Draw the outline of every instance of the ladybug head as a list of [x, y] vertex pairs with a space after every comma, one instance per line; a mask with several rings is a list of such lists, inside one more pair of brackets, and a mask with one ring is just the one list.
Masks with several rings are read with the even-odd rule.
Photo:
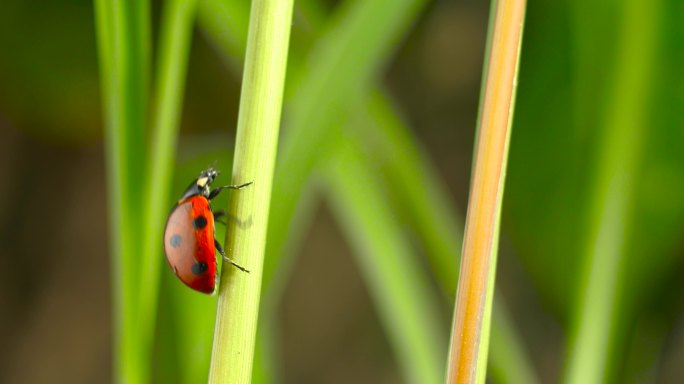
[[206, 197], [208, 197], [210, 192], [210, 186], [214, 181], [219, 174], [219, 172], [211, 167], [203, 171], [202, 171], [196, 181], [196, 186], [199, 192]]
[[211, 167], [201, 172], [197, 179], [192, 183], [189, 186], [186, 190], [181, 199], [182, 200], [191, 196], [200, 195], [209, 198], [210, 192], [211, 194], [210, 186], [214, 181], [219, 174], [219, 172]]
[[198, 186], [204, 187], [210, 185], [220, 173], [220, 172], [211, 167], [201, 172], [196, 182]]

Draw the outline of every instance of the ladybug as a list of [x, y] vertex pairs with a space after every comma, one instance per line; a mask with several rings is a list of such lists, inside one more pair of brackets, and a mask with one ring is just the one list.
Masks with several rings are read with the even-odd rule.
[[167, 262], [178, 278], [186, 285], [194, 290], [208, 294], [213, 294], [216, 288], [217, 277], [217, 268], [216, 251], [220, 254], [222, 258], [244, 272], [250, 272], [226, 256], [224, 249], [215, 238], [215, 221], [226, 224], [227, 213], [223, 210], [213, 211], [211, 207], [211, 202], [223, 189], [242, 189], [253, 182], [235, 186], [229, 185], [211, 189], [210, 186], [220, 173], [211, 167], [201, 173], [197, 179], [193, 181], [173, 208], [167, 220], [164, 235], [164, 246]]

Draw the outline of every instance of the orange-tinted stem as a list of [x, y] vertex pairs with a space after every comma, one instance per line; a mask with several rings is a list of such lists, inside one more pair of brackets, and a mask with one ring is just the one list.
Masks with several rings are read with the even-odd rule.
[[490, 36], [486, 78], [484, 82], [484, 94], [481, 106], [475, 156], [471, 186], [452, 333], [447, 380], [448, 383], [467, 383], [484, 382], [484, 369], [487, 355], [488, 330], [490, 317], [498, 235], [498, 227], [505, 174], [507, 151], [516, 82], [518, 60], [525, 6], [525, 0], [500, 0], [495, 2], [494, 26]]

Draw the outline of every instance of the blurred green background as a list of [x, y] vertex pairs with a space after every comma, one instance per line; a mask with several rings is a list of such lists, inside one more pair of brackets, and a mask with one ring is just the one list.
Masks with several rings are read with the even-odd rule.
[[[504, 204], [497, 290], [540, 382], [559, 382], [564, 375], [577, 304], [586, 281], [585, 254], [596, 223], [593, 208], [610, 159], [633, 180], [607, 199], [629, 196], [624, 209], [627, 222], [616, 269], [605, 273], [619, 275], [605, 381], [677, 383], [684, 379], [684, 279], [684, 78], [680, 72], [684, 65], [684, 2], [673, 0], [638, 3], [636, 17], [625, 16], [626, 2], [584, 0], [528, 3]], [[112, 309], [101, 97], [93, 6], [89, 0], [1, 1], [0, 6], [0, 338], [0, 383], [91, 383], [112, 380]], [[296, 88], [317, 71], [327, 71], [342, 84], [349, 78], [384, 91], [401, 123], [409, 127], [408, 143], [428, 166], [399, 167], [407, 172], [424, 172], [447, 195], [446, 222], [461, 223], [466, 207], [489, 9], [487, 1], [416, 1], [366, 77], [357, 75], [353, 52], [373, 49], [360, 40], [341, 56], [344, 67], [312, 68], [329, 24], [337, 21], [347, 2], [309, 1], [295, 5], [282, 137], [294, 128], [287, 124], [303, 110]], [[307, 218], [274, 230], [292, 258], [272, 267], [276, 275], [264, 294], [271, 308], [261, 314], [274, 334], [266, 337], [282, 383], [407, 382], [372, 289], [378, 283], [358, 256], [362, 241], [353, 237], [354, 217], [345, 217], [345, 197], [362, 198], [328, 173], [326, 148], [309, 149], [317, 156], [317, 179], [299, 207]], [[212, 1], [198, 4], [198, 21], [192, 36], [172, 198], [202, 169], [216, 160], [227, 184], [240, 89], [240, 42], [230, 46], [212, 26]], [[429, 277], [427, 288], [438, 309], [431, 320], [448, 336], [455, 280], [434, 275], [433, 253], [439, 253], [439, 242], [461, 241], [457, 223], [452, 240], [444, 240], [444, 229], [420, 225], [396, 182], [382, 139], [362, 131], [376, 129], [362, 111], [340, 122], [338, 129], [363, 137], [361, 170], [367, 169], [371, 186], [387, 203], [391, 217], [421, 274]], [[213, 328], [213, 299], [185, 291], [164, 266], [154, 356], [155, 382], [204, 382]], [[327, 114], [340, 113], [341, 105], [362, 110], [364, 102], [378, 93], [367, 86], [361, 93], [324, 93]], [[156, 48], [164, 1], [152, 5], [152, 40]], [[613, 146], [629, 129], [640, 132], [621, 147]], [[276, 190], [273, 208], [293, 201]], [[356, 170], [353, 158], [336, 169]], [[630, 148], [626, 166], [620, 159], [621, 148]], [[247, 19], [233, 14], [235, 24], [246, 25]], [[278, 168], [285, 181], [289, 170]]]

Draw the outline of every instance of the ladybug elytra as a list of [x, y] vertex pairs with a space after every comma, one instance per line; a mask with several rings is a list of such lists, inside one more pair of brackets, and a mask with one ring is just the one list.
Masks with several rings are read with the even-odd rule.
[[209, 168], [199, 174], [198, 178], [191, 183], [181, 198], [174, 206], [167, 220], [164, 236], [164, 246], [167, 262], [178, 278], [187, 286], [197, 291], [209, 294], [215, 293], [217, 278], [217, 265], [216, 254], [217, 250], [224, 260], [245, 272], [250, 272], [226, 256], [223, 247], [215, 238], [215, 221], [225, 224], [226, 212], [222, 210], [212, 211], [211, 202], [223, 189], [242, 189], [253, 182], [235, 186], [229, 185], [211, 189], [210, 186], [219, 174], [215, 169]]

